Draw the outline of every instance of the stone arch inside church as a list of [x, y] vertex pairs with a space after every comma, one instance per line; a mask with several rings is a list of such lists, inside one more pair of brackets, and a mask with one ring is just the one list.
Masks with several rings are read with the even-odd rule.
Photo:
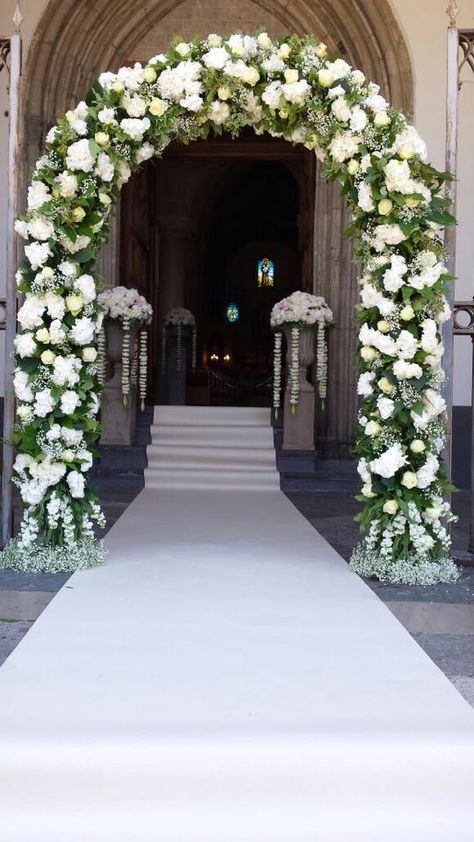
[[[156, 0], [143, 9], [118, 0], [89, 3], [84, 0], [54, 0], [49, 5], [34, 39], [25, 76], [25, 98], [29, 111], [24, 115], [25, 179], [40, 151], [45, 134], [57, 116], [80, 99], [99, 72], [142, 60], [166, 47], [173, 35], [178, 33], [185, 38], [214, 31], [225, 33], [240, 29], [251, 31], [264, 24], [270, 35], [277, 37], [289, 32], [317, 34], [328, 46], [381, 85], [382, 93], [409, 117], [413, 107], [413, 83], [410, 59], [403, 35], [387, 0], [335, 0], [330, 9], [318, 3], [244, 0], [238, 6], [213, 0], [200, 4], [185, 0]], [[330, 400], [326, 413], [317, 420], [318, 449], [331, 456], [345, 456], [351, 448], [357, 402], [356, 393], [354, 305], [357, 299], [356, 268], [353, 263], [351, 242], [344, 237], [348, 215], [337, 185], [325, 183], [317, 161], [310, 181], [312, 197], [305, 196], [300, 221], [303, 246], [299, 243], [299, 261], [305, 261], [306, 271], [295, 286], [308, 285], [310, 269], [314, 291], [326, 297], [334, 310], [337, 327], [337, 349], [334, 332], [330, 349]], [[126, 271], [124, 252], [127, 213], [136, 217], [149, 207], [150, 176], [135, 174], [128, 199], [119, 206], [109, 242], [103, 251], [99, 267], [109, 283], [122, 283], [121, 273]], [[152, 277], [159, 277], [160, 250], [156, 248], [157, 230], [149, 231], [150, 243], [142, 244], [153, 267]], [[169, 225], [167, 237], [180, 236], [179, 230], [172, 233]], [[176, 213], [174, 223], [179, 227], [183, 221]], [[155, 288], [154, 303], [159, 303], [159, 292]]]

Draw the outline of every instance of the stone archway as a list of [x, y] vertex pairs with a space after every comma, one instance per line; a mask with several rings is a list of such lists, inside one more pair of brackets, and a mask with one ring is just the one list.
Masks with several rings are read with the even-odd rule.
[[147, 60], [150, 40], [156, 40], [155, 52], [165, 48], [174, 34], [178, 33], [186, 38], [195, 34], [203, 36], [214, 30], [230, 33], [240, 28], [250, 32], [265, 21], [269, 34], [280, 37], [288, 33], [316, 35], [328, 45], [330, 51], [340, 55], [380, 85], [383, 95], [410, 119], [413, 111], [413, 75], [410, 56], [402, 31], [388, 0], [334, 0], [328, 9], [325, 4], [300, 0], [288, 4], [285, 0], [242, 0], [237, 11], [235, 4], [228, 5], [220, 0], [209, 0], [201, 6], [198, 15], [191, 13], [195, 4], [190, 0], [150, 0], [145, 7], [136, 7], [125, 0], [51, 0], [39, 24], [30, 48], [23, 82], [25, 162], [30, 169], [39, 155], [46, 133], [58, 116], [81, 99], [94, 79], [104, 70], [114, 70], [132, 60]]
[[[296, 0], [290, 4], [282, 0], [240, 0], [238, 6], [217, 0], [196, 4], [191, 0], [150, 0], [145, 11], [121, 0], [51, 0], [35, 34], [29, 54], [24, 80], [24, 100], [28, 109], [24, 115], [24, 195], [29, 173], [40, 153], [46, 133], [58, 116], [82, 98], [91, 83], [104, 70], [114, 70], [135, 60], [146, 61], [149, 56], [165, 48], [176, 33], [188, 39], [195, 34], [205, 36], [210, 32], [254, 31], [263, 21], [271, 37], [280, 37], [290, 32], [297, 34], [315, 34], [328, 45], [330, 51], [340, 55], [380, 85], [383, 95], [410, 119], [413, 111], [413, 78], [410, 55], [402, 32], [388, 0], [334, 0], [329, 10], [324, 3]], [[344, 203], [335, 185], [326, 183], [318, 161], [316, 167], [316, 212], [313, 229], [314, 255], [314, 290], [327, 296], [329, 289], [342, 340], [342, 354], [330, 349], [333, 362], [329, 374], [332, 399], [326, 417], [317, 421], [317, 445], [328, 456], [339, 458], [351, 453], [357, 410], [355, 360], [356, 329], [352, 315], [357, 296], [357, 269], [352, 258], [352, 241], [343, 235], [350, 221]], [[117, 224], [111, 226], [111, 238], [102, 251], [101, 270], [114, 282], [118, 278], [120, 205], [117, 205]]]

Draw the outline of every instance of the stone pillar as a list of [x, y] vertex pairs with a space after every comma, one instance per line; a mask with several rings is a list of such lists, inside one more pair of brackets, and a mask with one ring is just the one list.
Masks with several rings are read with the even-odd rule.
[[306, 328], [300, 329], [299, 344], [299, 400], [295, 413], [291, 412], [289, 379], [291, 360], [291, 328], [284, 328], [287, 348], [286, 360], [287, 382], [285, 391], [284, 404], [283, 450], [295, 450], [314, 451], [315, 388], [307, 379], [308, 367], [313, 363], [315, 355], [315, 329]]
[[[112, 374], [103, 387], [101, 399], [101, 420], [102, 430], [100, 438], [100, 445], [131, 445], [135, 438], [137, 402], [136, 386], [130, 382], [130, 390], [125, 404], [122, 393], [122, 339], [123, 333], [121, 324], [113, 320], [106, 320], [105, 326], [107, 346], [106, 348], [107, 360], [112, 370]], [[132, 360], [136, 345], [136, 332], [130, 332], [130, 360]]]
[[107, 241], [102, 245], [98, 256], [96, 267], [96, 273], [104, 278], [107, 287], [116, 287], [120, 282], [119, 278], [120, 266], [120, 197], [114, 207], [110, 221], [109, 233]]
[[166, 353], [165, 376], [165, 400], [168, 405], [186, 405], [186, 389], [188, 365], [188, 360], [190, 351], [191, 331], [187, 326], [181, 327], [181, 350], [179, 354], [178, 349], [178, 328], [174, 326], [168, 326], [166, 329]]

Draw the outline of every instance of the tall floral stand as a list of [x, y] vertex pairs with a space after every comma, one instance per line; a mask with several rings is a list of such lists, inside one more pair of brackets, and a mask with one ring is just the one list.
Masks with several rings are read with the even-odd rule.
[[299, 331], [299, 354], [298, 367], [299, 389], [298, 405], [296, 411], [291, 402], [291, 375], [292, 361], [291, 356], [292, 350], [291, 327], [283, 327], [287, 350], [286, 359], [287, 381], [285, 390], [284, 403], [283, 450], [295, 450], [314, 451], [315, 388], [313, 384], [308, 381], [307, 374], [309, 366], [313, 364], [315, 356], [315, 334], [314, 327], [302, 327]]
[[179, 326], [167, 325], [164, 330], [164, 346], [162, 350], [164, 366], [164, 380], [165, 402], [170, 405], [186, 405], [186, 391], [188, 364], [188, 354], [191, 343], [192, 329], [185, 325]]
[[[107, 367], [112, 376], [104, 383], [101, 400], [101, 420], [102, 430], [100, 438], [100, 445], [131, 445], [135, 437], [137, 397], [136, 392], [136, 386], [132, 381], [128, 384], [129, 391], [124, 400], [123, 391], [123, 330], [122, 323], [117, 320], [106, 319], [104, 324], [106, 337], [107, 359]], [[130, 361], [129, 370], [131, 370], [131, 363], [135, 353], [137, 330], [132, 328], [129, 333], [130, 337], [129, 356]]]

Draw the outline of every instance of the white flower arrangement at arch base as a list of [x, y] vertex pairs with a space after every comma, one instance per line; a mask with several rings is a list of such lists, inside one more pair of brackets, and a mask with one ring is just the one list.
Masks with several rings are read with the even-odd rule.
[[162, 336], [162, 371], [164, 372], [166, 368], [166, 351], [167, 327], [177, 327], [177, 335], [176, 366], [179, 373], [182, 367], [182, 353], [183, 349], [182, 344], [182, 327], [189, 327], [192, 332], [192, 346], [191, 350], [192, 358], [192, 366], [193, 372], [196, 368], [197, 356], [197, 333], [195, 317], [191, 311], [183, 307], [176, 307], [167, 312], [163, 321]]
[[316, 381], [319, 396], [323, 402], [327, 394], [327, 350], [326, 327], [333, 322], [333, 314], [323, 297], [297, 291], [275, 304], [271, 312], [270, 323], [274, 331], [274, 366], [273, 389], [273, 406], [276, 418], [280, 405], [282, 370], [282, 333], [277, 329], [285, 325], [290, 329], [291, 335], [289, 383], [290, 387], [290, 405], [293, 414], [299, 402], [300, 332], [303, 328], [314, 328], [316, 343], [315, 353], [316, 361]]
[[[326, 179], [338, 179], [351, 211], [355, 254], [364, 267], [358, 315], [361, 323], [359, 392], [363, 400], [358, 441], [365, 507], [360, 520], [365, 534], [351, 561], [355, 571], [392, 581], [425, 583], [453, 580], [457, 575], [445, 526], [450, 511], [440, 502], [447, 484], [440, 454], [444, 438], [445, 408], [439, 392], [442, 380], [440, 326], [447, 314], [444, 288], [450, 278], [445, 268], [441, 226], [453, 222], [443, 190], [447, 176], [427, 164], [425, 144], [403, 115], [388, 105], [376, 86], [342, 60], [329, 58], [325, 45], [310, 37], [290, 36], [275, 42], [264, 31], [254, 37], [237, 33], [226, 39], [217, 35], [187, 43], [174, 41], [167, 53], [154, 56], [148, 63], [101, 74], [84, 101], [65, 115], [47, 134], [46, 153], [37, 163], [29, 190], [27, 215], [17, 222], [17, 231], [26, 240], [25, 259], [18, 274], [18, 287], [27, 297], [19, 312], [20, 331], [16, 341], [15, 389], [19, 403], [14, 445], [31, 464], [16, 465], [16, 479], [26, 510], [20, 535], [3, 553], [2, 564], [33, 567], [39, 552], [45, 569], [63, 564], [64, 546], [76, 548], [69, 556], [71, 567], [98, 562], [102, 549], [89, 535], [89, 520], [97, 515], [92, 490], [78, 481], [91, 461], [90, 450], [97, 435], [98, 380], [95, 353], [101, 318], [91, 274], [100, 244], [105, 240], [114, 200], [134, 169], [177, 139], [187, 142], [225, 131], [236, 137], [245, 125], [312, 149], [324, 163]], [[69, 449], [62, 428], [79, 431], [81, 443]]]
[[[122, 394], [125, 405], [127, 403], [130, 387], [131, 376], [130, 369], [130, 331], [138, 328], [139, 334], [138, 367], [139, 371], [139, 397], [141, 408], [144, 409], [146, 396], [148, 361], [147, 342], [147, 328], [151, 321], [153, 314], [153, 309], [143, 296], [135, 289], [120, 286], [104, 289], [98, 296], [99, 303], [103, 309], [105, 319], [121, 321], [123, 330], [122, 347]], [[105, 383], [106, 360], [106, 336], [103, 326], [98, 337], [98, 375], [101, 386]]]

